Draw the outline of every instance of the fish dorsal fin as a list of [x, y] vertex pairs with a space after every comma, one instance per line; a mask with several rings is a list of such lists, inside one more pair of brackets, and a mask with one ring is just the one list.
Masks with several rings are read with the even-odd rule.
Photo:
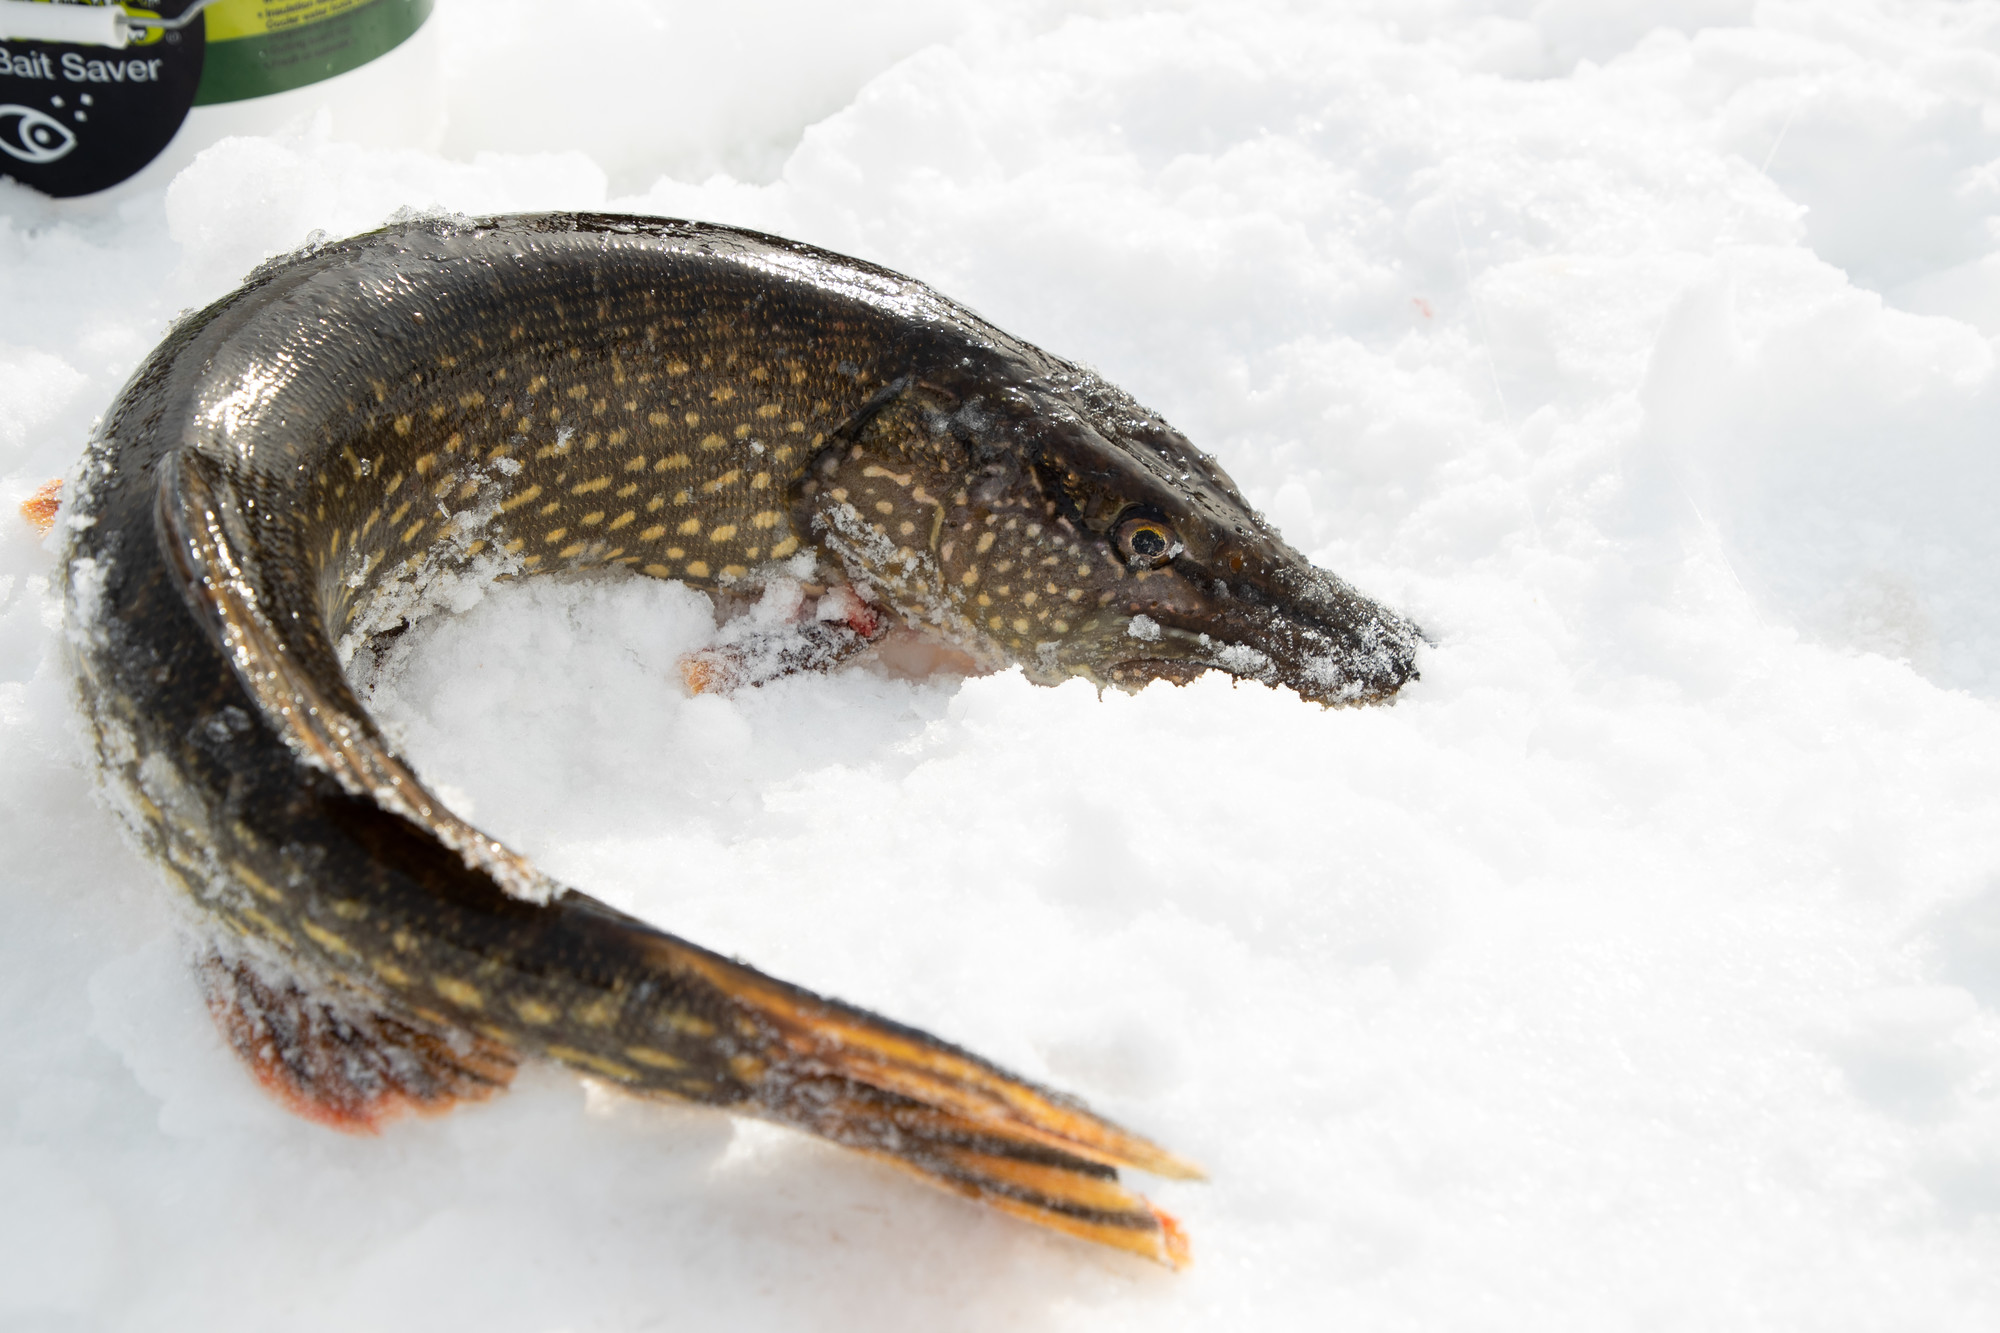
[[317, 612], [286, 617], [293, 627], [289, 634], [279, 629], [270, 589], [250, 535], [246, 511], [223, 467], [190, 447], [163, 459], [156, 497], [158, 526], [169, 563], [191, 608], [206, 625], [266, 721], [301, 761], [328, 774], [346, 791], [427, 830], [475, 871], [483, 871], [509, 896], [536, 903], [548, 903], [562, 889], [523, 857], [458, 817], [422, 783], [350, 695], [343, 702], [317, 680], [305, 656], [334, 661], [327, 629]]

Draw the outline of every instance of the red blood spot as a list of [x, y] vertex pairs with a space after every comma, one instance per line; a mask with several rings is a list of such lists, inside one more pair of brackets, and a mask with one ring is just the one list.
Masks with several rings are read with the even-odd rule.
[[836, 604], [840, 612], [840, 617], [848, 626], [865, 639], [873, 639], [881, 627], [881, 614], [863, 600], [850, 586], [843, 586], [834, 590], [830, 595], [838, 599]]

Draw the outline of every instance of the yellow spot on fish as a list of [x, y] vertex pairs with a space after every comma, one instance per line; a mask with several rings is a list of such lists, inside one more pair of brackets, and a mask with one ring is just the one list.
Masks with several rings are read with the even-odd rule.
[[656, 426], [669, 426], [672, 422], [673, 418], [671, 413], [663, 411], [655, 411], [648, 415], [649, 424]]
[[710, 569], [706, 562], [697, 560], [689, 563], [686, 567], [685, 572], [688, 576], [696, 578], [705, 578], [709, 576]]
[[301, 920], [299, 924], [304, 933], [311, 939], [329, 951], [353, 955], [356, 951], [343, 939], [335, 933], [308, 920]]
[[567, 534], [568, 530], [565, 526], [551, 530], [544, 536], [545, 543], [552, 544], [561, 541]]
[[742, 577], [747, 571], [743, 565], [725, 565], [721, 571], [721, 577], [731, 579]]
[[664, 1020], [668, 1026], [679, 1032], [698, 1038], [709, 1038], [714, 1036], [717, 1030], [714, 1024], [707, 1020], [691, 1014], [673, 1012], [664, 1016]]
[[983, 554], [990, 550], [995, 541], [995, 533], [988, 531], [980, 534], [975, 547], [976, 553]]
[[968, 587], [975, 585], [979, 577], [979, 571], [977, 567], [967, 569], [961, 577], [961, 583]]
[[799, 539], [789, 536], [772, 546], [770, 553], [772, 559], [781, 559], [787, 557], [797, 550], [799, 546]]
[[630, 472], [639, 472], [645, 469], [647, 462], [646, 458], [643, 454], [635, 456], [624, 464], [624, 470]]
[[421, 519], [402, 533], [401, 540], [404, 544], [410, 543], [423, 529], [427, 521]]
[[292, 936], [283, 927], [260, 911], [254, 908], [245, 907], [238, 910], [240, 915], [257, 926], [261, 932], [288, 945], [293, 943]]
[[406, 413], [395, 418], [394, 423], [394, 430], [400, 436], [408, 436], [412, 425], [412, 417]]
[[275, 903], [285, 901], [285, 895], [265, 880], [246, 864], [240, 861], [231, 862], [231, 868], [237, 877], [261, 897]]
[[652, 513], [664, 506], [665, 502], [664, 497], [655, 495], [648, 500], [646, 507], [648, 513]]
[[747, 438], [751, 432], [751, 427], [746, 424], [740, 424], [734, 428], [733, 434], [738, 440]]
[[701, 531], [702, 524], [700, 518], [690, 518], [681, 523], [676, 530], [683, 535], [695, 535]]
[[585, 1068], [620, 1082], [634, 1082], [640, 1077], [638, 1071], [626, 1065], [572, 1047], [560, 1045], [550, 1045], [545, 1048], [547, 1055], [564, 1063]]
[[778, 404], [763, 404], [756, 409], [756, 415], [761, 418], [772, 418], [782, 415], [784, 409]]
[[622, 528], [635, 520], [637, 512], [629, 510], [621, 514], [608, 525], [607, 531], [615, 531]]
[[482, 392], [475, 390], [459, 396], [457, 401], [461, 407], [468, 409], [476, 408], [484, 404], [485, 396]]
[[521, 538], [516, 538], [506, 543], [501, 549], [504, 553], [509, 554], [517, 553], [525, 544], [525, 539]]
[[474, 986], [458, 978], [447, 976], [434, 976], [432, 980], [432, 988], [447, 1000], [463, 1008], [478, 1009], [483, 1007], [483, 994]]
[[569, 559], [579, 554], [585, 549], [585, 543], [578, 542], [566, 547], [558, 553], [559, 558]]
[[395, 986], [406, 986], [410, 984], [411, 979], [408, 973], [393, 963], [377, 959], [372, 965], [378, 976]]
[[654, 466], [654, 471], [662, 472], [684, 468], [690, 466], [690, 460], [688, 455], [684, 453], [677, 453], [662, 458]]
[[641, 1064], [662, 1069], [673, 1070], [686, 1067], [686, 1061], [665, 1052], [642, 1046], [627, 1046], [624, 1053], [633, 1060]]
[[1026, 617], [1021, 618], [1016, 618], [1013, 623], [1013, 627], [1016, 633], [1023, 634], [1028, 633], [1031, 627], [1031, 623]]
[[667, 362], [665, 368], [668, 374], [676, 376], [685, 374], [691, 369], [687, 362], [676, 359]]
[[723, 524], [715, 528], [709, 535], [709, 540], [718, 543], [727, 542], [735, 536], [738, 527], [734, 524]]
[[768, 529], [777, 525], [782, 517], [776, 510], [766, 510], [758, 513], [752, 517], [751, 522], [753, 526], [759, 529]]
[[711, 391], [710, 396], [712, 400], [718, 403], [725, 402], [732, 400], [737, 396], [736, 391], [733, 386], [725, 384], [718, 386]]
[[653, 525], [642, 531], [640, 538], [646, 541], [652, 541], [664, 536], [666, 529], [664, 525]]
[[590, 493], [608, 488], [611, 483], [611, 479], [608, 475], [599, 477], [577, 484], [571, 488], [572, 494], [579, 495]]
[[605, 511], [592, 511], [583, 516], [581, 523], [586, 526], [593, 526], [604, 521]]
[[620, 487], [615, 493], [616, 497], [623, 498], [628, 497], [635, 493], [638, 489], [638, 483], [634, 482]]
[[530, 502], [542, 494], [542, 487], [538, 484], [534, 484], [517, 494], [502, 501], [500, 507], [502, 511], [508, 511]]

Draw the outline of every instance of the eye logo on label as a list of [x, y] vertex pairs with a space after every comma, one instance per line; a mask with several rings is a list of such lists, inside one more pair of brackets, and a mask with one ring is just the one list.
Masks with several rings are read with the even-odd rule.
[[44, 164], [59, 160], [76, 147], [78, 140], [74, 132], [59, 121], [38, 109], [14, 103], [0, 104], [0, 150], [25, 163]]

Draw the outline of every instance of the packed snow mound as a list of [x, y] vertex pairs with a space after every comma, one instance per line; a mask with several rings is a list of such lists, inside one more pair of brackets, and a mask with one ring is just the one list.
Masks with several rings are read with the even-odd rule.
[[[2000, 380], [2000, 4], [1815, 0], [1054, 3], [482, 3], [454, 0], [434, 20], [439, 115], [398, 144], [358, 143], [331, 111], [214, 144], [167, 182], [61, 206], [0, 183], [0, 902], [0, 1327], [34, 1330], [850, 1328], [1989, 1328], [2000, 1314]], [[1300, 550], [1423, 626], [1436, 643], [1395, 707], [1331, 711], [1216, 676], [1132, 695], [856, 669], [689, 699], [675, 665], [720, 632], [703, 598], [648, 580], [528, 581], [476, 589], [356, 667], [385, 723], [444, 798], [567, 883], [779, 975], [910, 1021], [1074, 1094], [1208, 1167], [1209, 1184], [1143, 1183], [1191, 1232], [1196, 1266], [1179, 1277], [1037, 1231], [820, 1144], [704, 1111], [638, 1104], [544, 1068], [492, 1103], [353, 1140], [287, 1117], [233, 1064], [192, 987], [166, 888], [93, 801], [57, 649], [54, 551], [11, 508], [76, 461], [93, 422], [171, 320], [312, 235], [366, 230], [400, 210], [627, 209], [756, 226], [918, 276], [1023, 338], [1091, 364], [1210, 450]]]

